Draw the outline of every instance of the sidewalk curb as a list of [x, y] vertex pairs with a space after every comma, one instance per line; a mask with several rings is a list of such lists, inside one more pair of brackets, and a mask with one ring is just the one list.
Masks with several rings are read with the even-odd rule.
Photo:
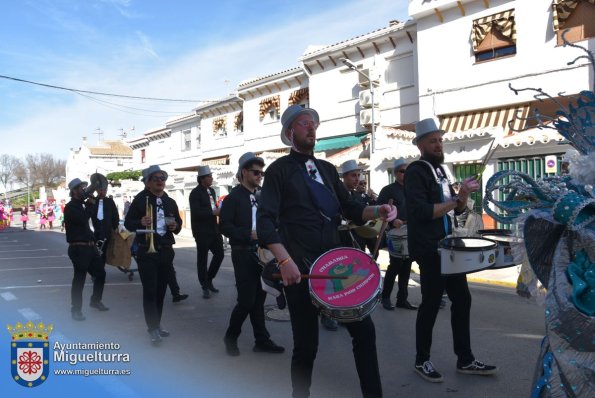
[[516, 288], [516, 283], [514, 282], [495, 280], [491, 279], [481, 278], [467, 277], [468, 282], [475, 283], [479, 284], [494, 285], [511, 288]]

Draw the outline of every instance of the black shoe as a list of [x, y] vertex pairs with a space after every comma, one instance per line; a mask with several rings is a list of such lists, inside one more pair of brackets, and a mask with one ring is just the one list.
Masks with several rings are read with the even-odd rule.
[[210, 291], [214, 293], [218, 293], [219, 291], [219, 289], [216, 289], [213, 285], [211, 280], [208, 284], [207, 289]]
[[153, 329], [148, 332], [150, 336], [151, 342], [155, 344], [160, 343], [162, 340], [162, 338], [160, 334], [160, 330], [158, 329]]
[[174, 296], [172, 300], [174, 303], [182, 301], [188, 298], [190, 296], [187, 294], [178, 294]]
[[158, 330], [160, 337], [168, 337], [170, 336], [170, 332], [166, 330], [165, 330], [160, 327]]
[[330, 331], [334, 331], [338, 330], [338, 325], [337, 321], [323, 315], [322, 314], [320, 321], [324, 328]]
[[411, 304], [408, 301], [400, 302], [397, 301], [396, 307], [411, 310], [417, 310], [418, 308], [418, 307]]
[[498, 372], [498, 368], [496, 366], [488, 365], [476, 360], [473, 360], [470, 364], [464, 365], [457, 364], [457, 372], [465, 374], [482, 375], [486, 376], [495, 374]]
[[209, 299], [210, 298], [210, 294], [209, 289], [205, 288], [202, 289], [203, 293], [202, 297], [205, 299]]
[[107, 311], [110, 309], [104, 305], [101, 301], [93, 302], [94, 301], [90, 302], [90, 307], [98, 309], [100, 311]]
[[260, 342], [256, 342], [253, 348], [254, 353], [255, 352], [278, 353], [283, 353], [285, 350], [285, 348], [276, 344], [271, 340], [270, 339], [265, 341]]
[[83, 315], [81, 311], [73, 311], [72, 314], [72, 319], [76, 321], [83, 321], [86, 319], [84, 315]]
[[430, 382], [437, 383], [442, 382], [443, 378], [441, 374], [434, 369], [433, 365], [430, 361], [426, 361], [420, 364], [416, 363], [415, 366], [415, 370], [421, 377]]
[[230, 337], [225, 336], [223, 340], [224, 340], [225, 345], [226, 349], [226, 353], [230, 356], [239, 356], [240, 354], [239, 347], [238, 349], [237, 343], [237, 339]]
[[282, 310], [286, 308], [287, 302], [286, 304], [286, 299], [284, 294], [280, 294], [277, 298], [276, 296], [276, 302], [279, 310]]
[[381, 302], [383, 308], [387, 310], [394, 310], [395, 306], [393, 305], [392, 304], [389, 298], [383, 298]]

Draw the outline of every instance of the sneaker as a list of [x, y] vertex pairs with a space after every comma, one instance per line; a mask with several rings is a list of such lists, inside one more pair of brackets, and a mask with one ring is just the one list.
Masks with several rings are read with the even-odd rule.
[[321, 315], [321, 317], [320, 321], [323, 326], [326, 330], [333, 331], [337, 331], [338, 329], [338, 322], [335, 320], [323, 315]]
[[165, 330], [160, 327], [158, 330], [160, 337], [168, 337], [170, 336], [170, 332], [166, 330]]
[[76, 321], [83, 321], [86, 319], [84, 315], [83, 315], [81, 311], [73, 311], [72, 314], [72, 319]]
[[441, 374], [435, 370], [433, 365], [430, 361], [426, 361], [421, 364], [415, 364], [415, 370], [421, 377], [430, 382], [437, 383], [442, 382], [443, 378]]
[[101, 301], [97, 301], [95, 302], [91, 301], [89, 305], [90, 305], [90, 307], [94, 308], [100, 311], [107, 311], [110, 309], [104, 305]]
[[498, 368], [496, 366], [488, 365], [476, 360], [473, 360], [470, 364], [466, 365], [461, 365], [457, 364], [457, 372], [465, 374], [482, 375], [486, 376], [495, 374], [498, 372]]
[[209, 289], [205, 288], [202, 289], [203, 293], [202, 297], [205, 299], [209, 299], [210, 297], [210, 293]]
[[391, 302], [389, 298], [383, 298], [381, 301], [382, 307], [387, 310], [393, 311], [395, 307]]
[[152, 343], [155, 344], [160, 343], [162, 340], [162, 338], [160, 334], [160, 330], [158, 329], [155, 329], [148, 331]]
[[285, 348], [276, 344], [271, 340], [270, 339], [265, 341], [260, 342], [256, 342], [253, 348], [254, 353], [255, 352], [278, 353], [283, 353], [285, 350]]
[[172, 300], [174, 303], [182, 301], [188, 298], [190, 296], [187, 294], [178, 294], [174, 296]]
[[225, 345], [227, 354], [230, 356], [239, 356], [240, 352], [237, 343], [237, 339], [230, 337], [225, 336], [223, 340], [224, 340]]

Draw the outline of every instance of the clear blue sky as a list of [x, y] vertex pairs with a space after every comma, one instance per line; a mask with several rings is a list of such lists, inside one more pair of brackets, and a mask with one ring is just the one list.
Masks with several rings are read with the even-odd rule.
[[[236, 0], [203, 1], [187, 0], [4, 0], [1, 5], [0, 28], [0, 75], [73, 88], [138, 96], [203, 100], [223, 98], [234, 91], [240, 81], [277, 72], [298, 66], [297, 59], [309, 45], [328, 45], [387, 26], [390, 19], [406, 20], [408, 2], [401, 0], [342, 0], [258, 1]], [[162, 126], [169, 117], [190, 112], [198, 103], [159, 103], [99, 97], [94, 98], [138, 109], [115, 110], [111, 104], [102, 104], [73, 93], [0, 79], [0, 128], [2, 140], [0, 152], [22, 157], [28, 153], [50, 153], [65, 160], [70, 147], [79, 147], [84, 135], [94, 144], [98, 137], [93, 134], [98, 127], [102, 130], [104, 139], [117, 139], [120, 129], [129, 130], [134, 126], [137, 135]]]

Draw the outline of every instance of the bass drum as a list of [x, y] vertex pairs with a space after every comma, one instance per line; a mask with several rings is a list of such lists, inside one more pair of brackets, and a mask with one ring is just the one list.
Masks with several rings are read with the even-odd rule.
[[441, 272], [443, 275], [460, 274], [465, 274], [474, 272], [489, 268], [495, 264], [496, 260], [496, 252], [498, 245], [496, 242], [484, 238], [466, 237], [448, 237], [439, 242], [439, 251], [441, 259]]
[[[309, 285], [311, 298], [314, 305], [319, 308], [322, 314], [341, 322], [351, 322], [360, 321], [371, 313], [379, 302], [382, 284], [380, 270], [374, 259], [362, 251], [354, 248], [337, 248], [326, 252], [319, 257], [313, 264], [310, 271]], [[316, 276], [330, 276], [341, 277], [336, 279], [316, 279]]]

